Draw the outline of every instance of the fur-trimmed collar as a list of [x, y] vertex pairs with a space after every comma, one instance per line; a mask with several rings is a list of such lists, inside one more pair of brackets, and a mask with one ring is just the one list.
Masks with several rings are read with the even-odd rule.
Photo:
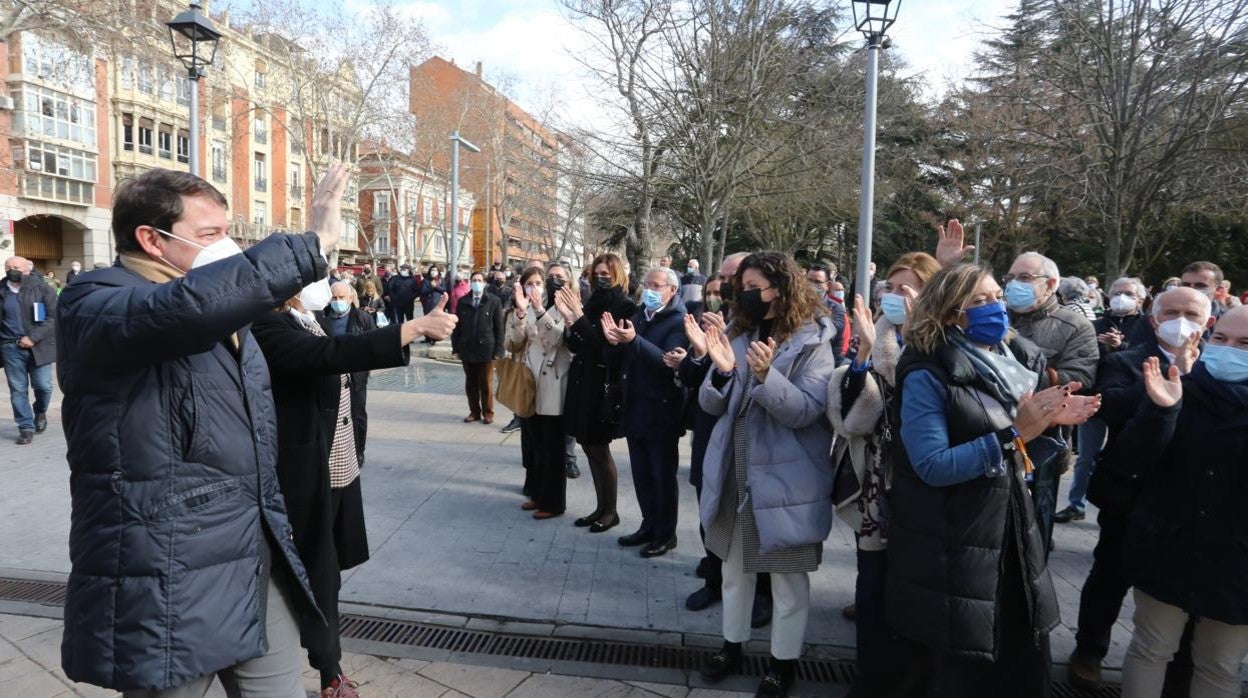
[[882, 315], [875, 324], [876, 334], [876, 341], [872, 351], [871, 357], [873, 368], [891, 387], [895, 387], [896, 368], [900, 359], [902, 348], [897, 339], [897, 328]]

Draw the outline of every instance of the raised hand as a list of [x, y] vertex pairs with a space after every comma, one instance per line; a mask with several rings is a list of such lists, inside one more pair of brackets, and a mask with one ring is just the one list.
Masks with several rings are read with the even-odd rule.
[[865, 363], [870, 357], [872, 349], [876, 339], [876, 331], [870, 310], [860, 294], [855, 294], [855, 302], [852, 310], [853, 316], [853, 327], [858, 340], [857, 360], [859, 364]]
[[326, 254], [339, 242], [342, 230], [341, 202], [350, 176], [348, 168], [342, 162], [332, 162], [315, 187], [308, 217], [310, 229], [318, 235], [321, 253]]
[[752, 341], [747, 349], [746, 359], [748, 367], [760, 383], [765, 382], [773, 358], [776, 345], [774, 339], [768, 338], [767, 342], [757, 341]]
[[729, 340], [722, 330], [712, 329], [707, 333], [708, 343], [708, 353], [716, 367], [721, 373], [729, 373], [735, 370], [736, 364], [735, 356]]
[[604, 312], [600, 321], [602, 331], [605, 339], [612, 345], [616, 345], [620, 342], [616, 337], [616, 332], [618, 328], [614, 319], [610, 312]]
[[951, 219], [947, 226], [937, 225], [938, 239], [935, 252], [935, 256], [942, 266], [948, 266], [958, 263], [974, 250], [974, 246], [964, 246], [964, 231], [963, 227], [958, 219]]
[[516, 285], [513, 290], [513, 303], [518, 312], [518, 314], [522, 319], [530, 304], [529, 300], [523, 292], [523, 287], [519, 285]]
[[678, 347], [666, 352], [663, 356], [663, 363], [669, 368], [676, 369], [688, 354], [684, 348]]
[[567, 308], [568, 312], [565, 316], [569, 324], [573, 323], [584, 315], [579, 291], [573, 290], [570, 286], [565, 286], [556, 291], [556, 300], [563, 300], [563, 305]]
[[707, 334], [699, 327], [693, 315], [685, 315], [684, 320], [684, 326], [687, 338], [694, 356], [697, 359], [701, 359], [707, 355], [708, 351], [708, 341]]
[[429, 313], [419, 318], [414, 319], [404, 324], [405, 330], [410, 324], [418, 334], [433, 340], [442, 340], [449, 336], [453, 331], [458, 321], [458, 316], [446, 313], [445, 308], [449, 298], [444, 293], [435, 308]]
[[1182, 397], [1182, 386], [1179, 367], [1175, 365], [1170, 366], [1167, 376], [1163, 377], [1160, 367], [1160, 360], [1156, 357], [1150, 357], [1143, 363], [1143, 375], [1146, 393], [1156, 406], [1166, 408], [1171, 407], [1179, 402]]
[[1199, 358], [1201, 353], [1200, 342], [1202, 336], [1200, 332], [1193, 332], [1185, 342], [1180, 351], [1176, 354], [1174, 364], [1179, 370], [1182, 375], [1190, 373], [1195, 363]]

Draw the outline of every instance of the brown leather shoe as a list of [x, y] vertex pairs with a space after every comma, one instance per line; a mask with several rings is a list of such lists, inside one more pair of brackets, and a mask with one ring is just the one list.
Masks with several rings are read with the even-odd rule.
[[480, 417], [474, 415], [470, 415], [461, 420], [465, 423], [470, 423], [480, 421]]
[[562, 514], [558, 514], [539, 510], [533, 513], [532, 518], [539, 520], [544, 520], [554, 518]]
[[481, 421], [485, 425], [491, 425], [493, 422], [493, 418], [491, 417], [486, 417]]
[[538, 509], [538, 505], [532, 500], [527, 500], [519, 507], [523, 510], [528, 511], [533, 511]]
[[1071, 656], [1067, 670], [1068, 681], [1075, 687], [1084, 691], [1093, 692], [1100, 690], [1103, 684], [1101, 676], [1101, 667], [1099, 659], [1076, 650]]
[[856, 604], [850, 604], [842, 608], [842, 614], [844, 618], [852, 622], [856, 622]]

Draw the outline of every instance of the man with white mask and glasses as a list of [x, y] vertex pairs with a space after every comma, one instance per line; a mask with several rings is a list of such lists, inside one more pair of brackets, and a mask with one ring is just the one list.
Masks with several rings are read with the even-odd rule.
[[119, 255], [115, 266], [83, 273], [61, 295], [57, 312], [58, 365], [71, 479], [70, 573], [65, 608], [62, 665], [68, 678], [122, 691], [125, 696], [201, 696], [217, 675], [230, 695], [303, 696], [296, 611], [319, 614], [294, 543], [275, 469], [278, 438], [269, 368], [249, 326], [307, 286], [327, 278], [326, 254], [338, 241], [342, 227], [340, 206], [349, 171], [334, 163], [315, 189], [306, 234], [274, 234], [243, 251], [230, 237], [226, 198], [206, 181], [187, 173], [154, 168], [120, 184], [113, 202], [112, 226]]
[[[1110, 354], [1101, 366], [1096, 389], [1102, 396], [1102, 407], [1098, 415], [1107, 429], [1107, 440], [1090, 479], [1087, 498], [1099, 509], [1097, 522], [1101, 532], [1093, 554], [1093, 564], [1081, 592], [1075, 648], [1067, 671], [1072, 684], [1093, 691], [1101, 686], [1100, 663], [1108, 652], [1112, 628], [1117, 621], [1122, 603], [1131, 585], [1125, 570], [1123, 552], [1129, 518], [1139, 496], [1144, 480], [1120, 446], [1123, 429], [1147, 399], [1144, 389], [1143, 366], [1148, 359], [1156, 359], [1163, 374], [1176, 364], [1185, 373], [1190, 370], [1200, 349], [1199, 344], [1203, 332], [1213, 324], [1209, 297], [1192, 288], [1177, 288], [1156, 296], [1149, 321], [1155, 332], [1151, 340], [1138, 342], [1131, 348]], [[1184, 682], [1191, 672], [1190, 661], [1180, 661], [1170, 668], [1171, 681]]]

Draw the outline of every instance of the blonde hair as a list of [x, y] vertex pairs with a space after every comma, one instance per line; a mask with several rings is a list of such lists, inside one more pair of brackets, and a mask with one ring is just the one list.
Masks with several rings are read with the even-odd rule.
[[[909, 252], [900, 256], [888, 269], [884, 277], [885, 281], [898, 271], [907, 270], [915, 274], [921, 283], [925, 285], [940, 271], [941, 265], [932, 255], [922, 252]], [[914, 289], [918, 292], [922, 289]]]
[[944, 268], [932, 277], [911, 307], [905, 331], [905, 340], [908, 345], [925, 354], [934, 353], [946, 340], [946, 329], [974, 296], [979, 285], [983, 278], [992, 274], [988, 268], [973, 264], [963, 263]]

